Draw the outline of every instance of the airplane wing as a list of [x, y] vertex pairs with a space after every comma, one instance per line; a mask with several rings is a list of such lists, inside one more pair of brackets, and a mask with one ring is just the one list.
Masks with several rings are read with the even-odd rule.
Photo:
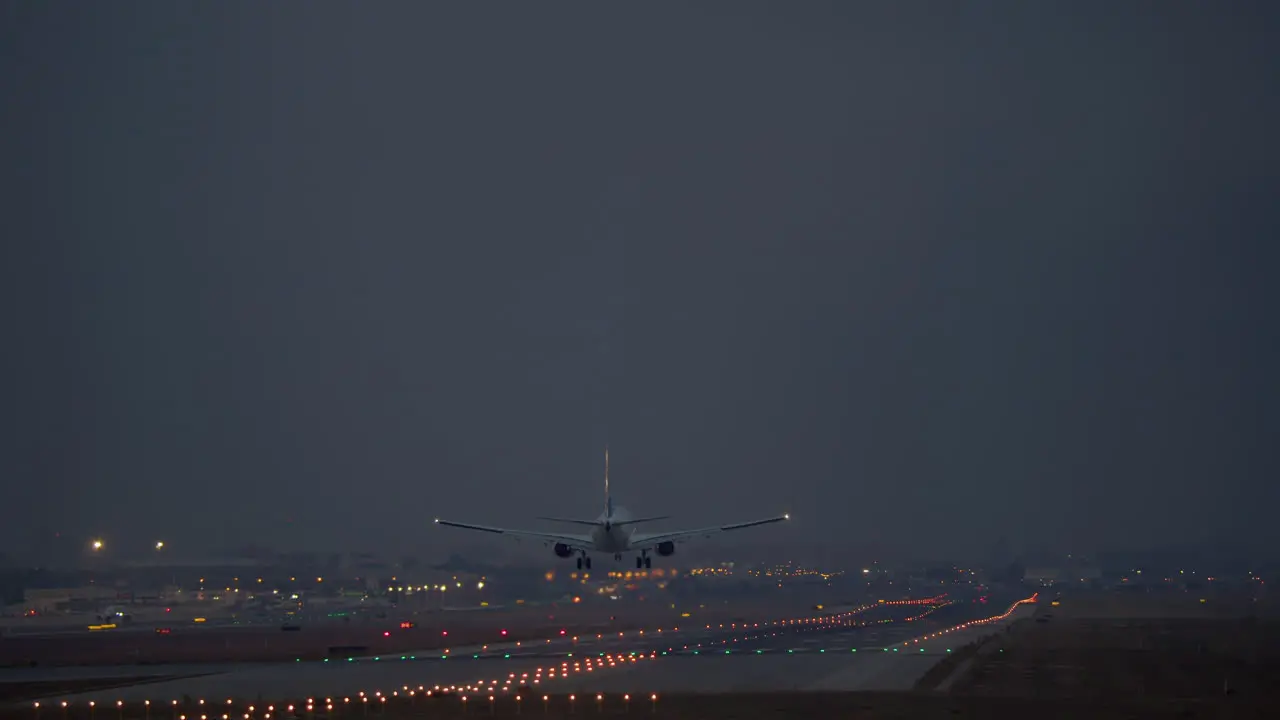
[[789, 514], [741, 523], [699, 529], [678, 531], [658, 534], [632, 536], [630, 548], [636, 550], [650, 549], [664, 542], [673, 542], [682, 543], [690, 540], [708, 538], [715, 534], [789, 520]]
[[435, 524], [513, 537], [517, 539], [529, 539], [545, 543], [562, 543], [576, 549], [590, 550], [592, 546], [592, 538], [587, 535], [552, 533], [518, 530], [479, 525], [436, 519]]

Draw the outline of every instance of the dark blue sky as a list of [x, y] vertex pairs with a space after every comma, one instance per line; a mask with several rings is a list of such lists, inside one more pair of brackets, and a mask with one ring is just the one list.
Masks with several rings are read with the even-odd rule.
[[5, 337], [0, 542], [19, 551], [99, 534], [126, 548], [164, 537], [173, 547], [203, 550], [245, 543], [426, 552], [455, 541], [427, 523], [434, 516], [530, 526], [537, 514], [594, 515], [601, 501], [602, 445], [612, 445], [615, 492], [633, 510], [698, 525], [793, 511], [792, 526], [755, 532], [751, 542], [821, 542], [910, 554], [983, 552], [996, 538], [1077, 551], [1192, 541], [1276, 542], [1276, 332], [1277, 140], [1274, 3], [735, 3], [470, 5], [0, 2], [0, 223]]

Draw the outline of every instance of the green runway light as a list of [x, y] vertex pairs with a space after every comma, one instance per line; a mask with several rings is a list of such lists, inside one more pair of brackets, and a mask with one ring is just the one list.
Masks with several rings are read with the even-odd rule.
[[731, 651], [727, 649], [723, 652], [726, 654], [730, 654], [731, 652]]
[[819, 652], [821, 653], [825, 653], [825, 649], [820, 649]]
[[400, 658], [401, 660], [405, 660], [408, 658], [405, 656], [401, 656]]
[[757, 654], [761, 654], [762, 652], [762, 650], [758, 649], [755, 651]]
[[[474, 654], [473, 657], [473, 659], [478, 659], [479, 655], [478, 654]], [[377, 659], [376, 657], [375, 659]]]
[[375, 661], [379, 661], [380, 659], [380, 657], [375, 657], [374, 659]]
[[698, 655], [699, 653], [700, 652], [696, 650], [692, 652], [694, 653], [692, 654]]
[[504, 658], [507, 659], [508, 659], [511, 657], [509, 653], [508, 654], [504, 654]]
[[951, 648], [947, 648], [946, 651], [947, 652], [952, 652]]
[[330, 659], [326, 658], [322, 661], [328, 663]]

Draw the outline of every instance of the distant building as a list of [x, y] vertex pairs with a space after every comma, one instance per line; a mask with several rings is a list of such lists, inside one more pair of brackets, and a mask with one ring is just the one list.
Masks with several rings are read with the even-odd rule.
[[1089, 585], [1102, 585], [1104, 578], [1101, 568], [1093, 567], [1082, 566], [1073, 568], [1071, 571], [1070, 581], [1077, 583]]
[[45, 613], [75, 611], [93, 611], [103, 602], [119, 600], [121, 593], [114, 587], [102, 585], [92, 585], [83, 587], [46, 589], [31, 588], [25, 589], [23, 604], [24, 609]]
[[143, 560], [124, 561], [118, 564], [121, 569], [194, 569], [251, 569], [267, 567], [268, 563], [258, 559], [243, 557], [211, 558], [201, 558], [187, 559], [171, 557], [156, 557]]
[[1099, 568], [1078, 566], [1063, 568], [1037, 567], [1027, 569], [1023, 577], [1023, 583], [1034, 585], [1080, 585], [1099, 586], [1103, 581], [1103, 573]]
[[1060, 579], [1060, 571], [1055, 568], [1029, 568], [1024, 572], [1023, 581], [1028, 584], [1037, 585], [1052, 585], [1058, 583]]

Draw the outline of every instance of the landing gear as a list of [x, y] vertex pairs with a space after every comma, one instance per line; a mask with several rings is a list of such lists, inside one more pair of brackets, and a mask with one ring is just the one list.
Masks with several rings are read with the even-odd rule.
[[577, 559], [577, 568], [580, 570], [585, 569], [584, 568], [588, 570], [591, 569], [591, 559], [584, 554]]
[[647, 569], [651, 568], [651, 558], [646, 555], [648, 554], [642, 554], [641, 556], [637, 556], [636, 561], [636, 569]]

